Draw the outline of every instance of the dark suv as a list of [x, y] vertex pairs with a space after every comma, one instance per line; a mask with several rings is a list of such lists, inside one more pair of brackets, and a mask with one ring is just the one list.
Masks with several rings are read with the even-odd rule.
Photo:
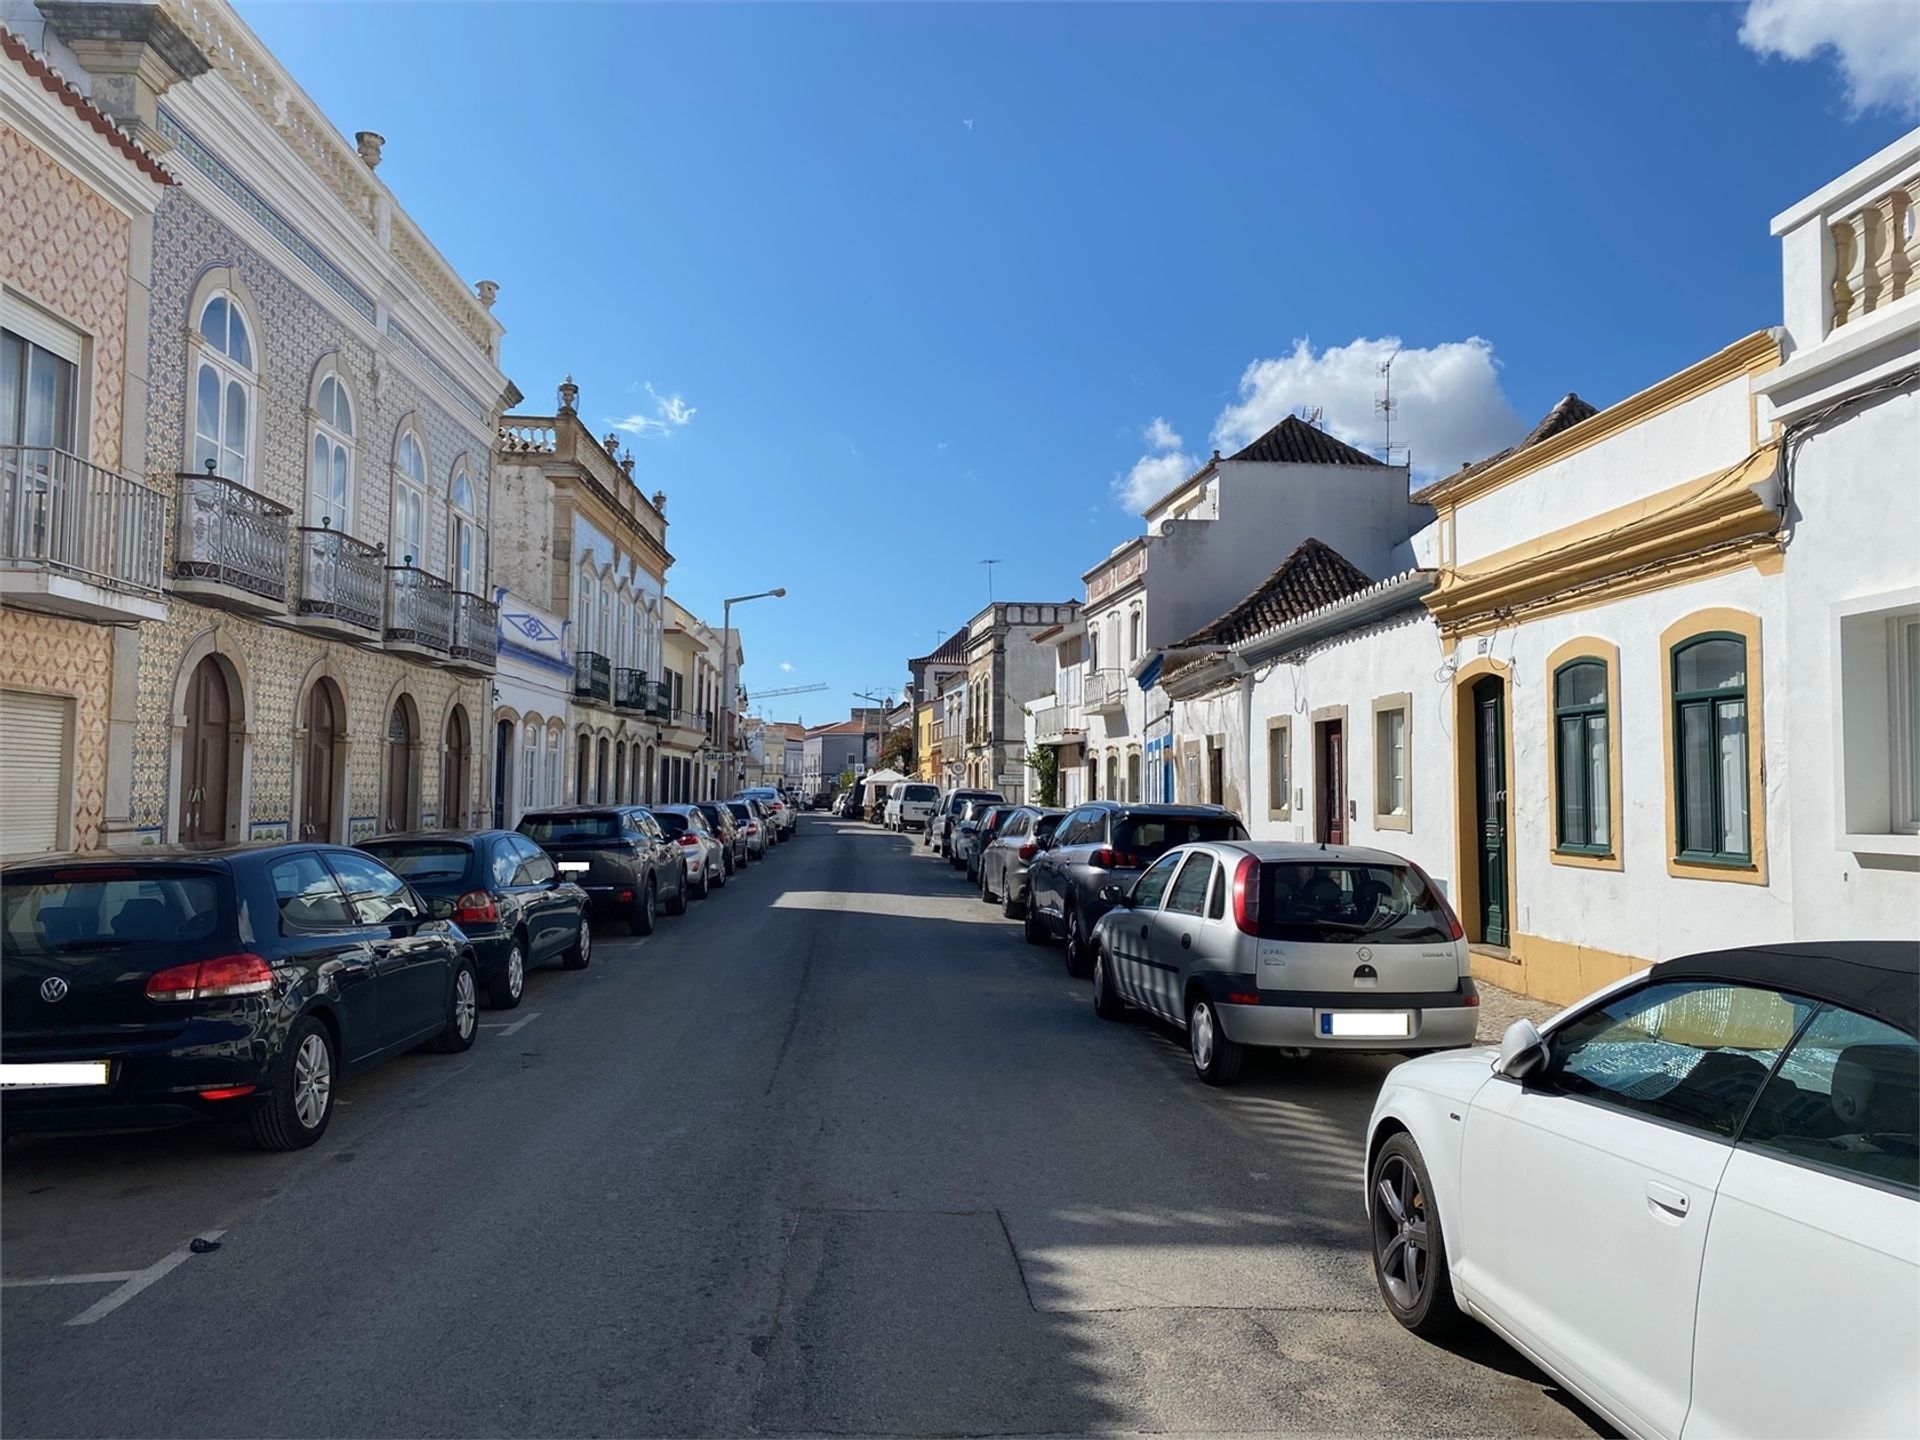
[[1172, 846], [1201, 841], [1235, 841], [1250, 838], [1238, 817], [1219, 806], [1147, 804], [1101, 801], [1080, 805], [1061, 820], [1049, 844], [1031, 863], [1028, 874], [1030, 894], [1023, 929], [1028, 942], [1039, 945], [1055, 938], [1065, 939], [1068, 973], [1083, 978], [1091, 972], [1092, 954], [1088, 944], [1094, 924], [1111, 905], [1100, 894], [1107, 885], [1130, 886], [1136, 876]]
[[625, 917], [634, 935], [652, 934], [660, 908], [670, 915], [685, 914], [691, 889], [680, 851], [645, 808], [623, 805], [583, 805], [534, 810], [523, 816], [516, 828], [548, 853], [563, 880], [572, 880], [586, 891], [596, 910], [613, 911]]

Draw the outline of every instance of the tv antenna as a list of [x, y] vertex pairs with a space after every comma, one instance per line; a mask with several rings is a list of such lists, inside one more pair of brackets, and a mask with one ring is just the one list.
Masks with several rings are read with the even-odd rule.
[[1324, 406], [1308, 406], [1302, 405], [1295, 412], [1295, 416], [1311, 427], [1318, 430], [1324, 430]]
[[994, 600], [993, 568], [1003, 561], [999, 558], [984, 559], [979, 562], [986, 568], [989, 593], [989, 603], [992, 604]]
[[1384, 441], [1380, 457], [1388, 464], [1394, 463], [1394, 448], [1391, 438], [1392, 421], [1399, 404], [1392, 398], [1391, 383], [1391, 370], [1404, 346], [1396, 344], [1396, 349], [1379, 368], [1378, 372], [1383, 380], [1383, 389], [1376, 393], [1375, 410], [1383, 419], [1384, 431]]

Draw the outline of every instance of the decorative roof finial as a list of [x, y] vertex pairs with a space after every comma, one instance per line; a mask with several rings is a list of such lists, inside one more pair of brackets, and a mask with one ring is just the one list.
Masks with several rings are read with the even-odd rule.
[[377, 169], [381, 161], [385, 137], [373, 131], [358, 131], [355, 136], [357, 153], [369, 169]]
[[619, 447], [619, 435], [617, 431], [609, 431], [603, 439], [603, 448], [610, 458], [616, 458]]
[[498, 283], [490, 280], [481, 280], [476, 282], [475, 289], [477, 296], [482, 304], [489, 310], [493, 309], [500, 287]]
[[664, 512], [667, 501], [667, 494], [662, 490], [656, 490], [650, 499], [656, 510]]
[[573, 380], [569, 373], [558, 388], [560, 413], [571, 414], [575, 412], [579, 388]]
[[629, 451], [623, 451], [619, 462], [623, 471], [628, 478], [632, 477], [635, 464], [633, 454]]

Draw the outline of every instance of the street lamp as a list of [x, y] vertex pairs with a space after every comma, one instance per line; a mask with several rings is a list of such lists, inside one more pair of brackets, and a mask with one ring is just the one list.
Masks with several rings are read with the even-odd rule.
[[[728, 766], [731, 780], [737, 780], [737, 774], [732, 773], [736, 767], [734, 726], [735, 718], [735, 688], [732, 672], [733, 663], [730, 612], [732, 605], [762, 598], [784, 598], [788, 591], [783, 587], [777, 587], [770, 590], [723, 600], [723, 680], [722, 699], [724, 719], [723, 727], [726, 756], [724, 763]], [[729, 784], [729, 793], [735, 788]]]

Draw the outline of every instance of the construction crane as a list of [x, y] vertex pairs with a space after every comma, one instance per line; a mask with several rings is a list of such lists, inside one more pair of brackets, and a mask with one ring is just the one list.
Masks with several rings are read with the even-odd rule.
[[829, 689], [825, 682], [769, 689], [749, 689], [748, 694], [755, 701], [784, 696], [816, 692]]

